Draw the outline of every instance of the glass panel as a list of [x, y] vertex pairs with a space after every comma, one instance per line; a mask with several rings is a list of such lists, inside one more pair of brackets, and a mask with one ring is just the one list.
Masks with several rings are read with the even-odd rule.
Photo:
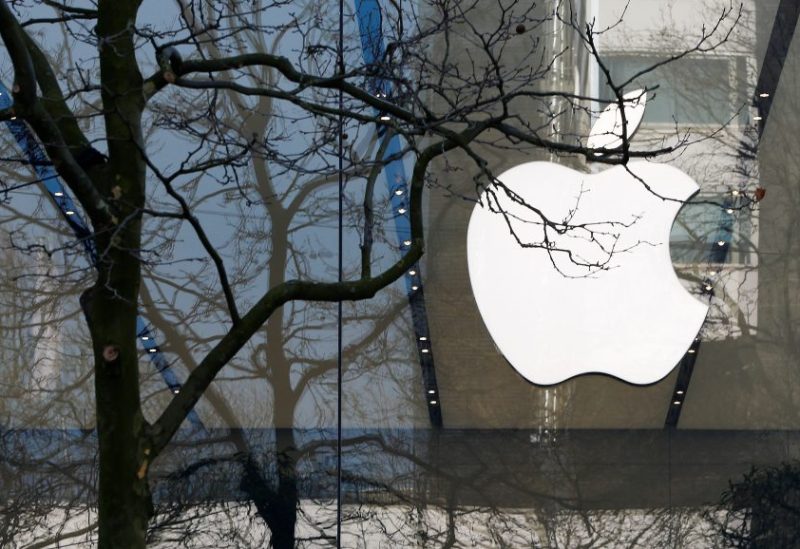
[[[144, 419], [153, 422], [186, 387], [186, 380], [233, 324], [214, 262], [189, 221], [202, 223], [244, 312], [269, 288], [292, 279], [358, 280], [394, 264], [410, 250], [410, 185], [420, 153], [442, 138], [422, 185], [425, 256], [368, 299], [293, 301], [280, 308], [236, 352], [155, 463], [137, 462], [153, 495], [154, 513], [146, 534], [153, 547], [514, 547], [793, 547], [798, 536], [797, 460], [800, 447], [798, 201], [798, 77], [800, 54], [791, 2], [744, 2], [741, 13], [727, 1], [581, 0], [536, 3], [358, 1], [344, 3], [344, 63], [348, 93], [338, 94], [339, 11], [324, 2], [262, 3], [146, 2], [138, 20], [141, 70], [173, 81], [150, 100], [145, 118], [146, 154], [167, 180], [150, 169], [142, 246], [130, 252], [143, 261], [138, 361]], [[613, 98], [593, 55], [594, 46], [617, 84], [652, 87], [643, 127], [631, 142], [632, 162], [670, 165], [696, 182], [700, 191], [683, 205], [669, 234], [672, 265], [690, 300], [709, 306], [705, 324], [666, 378], [641, 387], [592, 371], [549, 387], [527, 382], [509, 363], [480, 315], [470, 277], [467, 231], [480, 191], [499, 187], [491, 177], [529, 161], [556, 163], [591, 188], [592, 178], [614, 168], [580, 147], [601, 105]], [[0, 407], [0, 547], [97, 543], [98, 443], [92, 347], [80, 295], [94, 280], [91, 238], [32, 163], [9, 118], [0, 137]], [[68, 5], [70, 16], [37, 33], [82, 126], [99, 149], [104, 147], [96, 35], [85, 31], [93, 15]], [[177, 76], [158, 65], [171, 43], [196, 62], [247, 52], [276, 55], [319, 78], [296, 82], [271, 63]], [[525, 327], [556, 316], [499, 277], [516, 324]], [[676, 280], [670, 269], [635, 282], [613, 304], [625, 310], [633, 292], [660, 293]], [[578, 302], [558, 329], [578, 339], [586, 326], [609, 326], [607, 317], [590, 319]], [[654, 323], [609, 344], [621, 359]], [[487, 126], [471, 143], [449, 141], [457, 130]], [[651, 318], [669, 317], [670, 309], [645, 302]], [[532, 169], [531, 183], [565, 188]], [[572, 211], [551, 221], [558, 230], [575, 219]], [[543, 296], [542, 275], [525, 282]], [[676, 60], [640, 75], [648, 67], [672, 57]], [[181, 216], [181, 195], [194, 216]], [[697, 48], [704, 29], [715, 38]]]
[[[687, 58], [667, 64], [668, 58], [644, 55], [609, 55], [602, 58], [616, 86], [631, 81], [625, 86], [626, 90], [640, 88], [654, 89], [648, 96], [648, 104], [643, 123], [672, 124], [726, 124], [734, 118], [739, 108], [735, 93], [731, 93], [731, 82], [735, 82], [736, 59], [720, 58]], [[616, 100], [612, 89], [601, 74], [601, 99], [608, 101]]]
[[670, 248], [673, 262], [687, 264], [709, 263], [713, 264], [732, 263], [742, 265], [749, 265], [756, 250], [753, 226], [751, 218], [754, 214], [748, 210], [737, 206], [735, 198], [727, 195], [705, 195], [696, 197], [682, 208], [672, 228], [670, 239]]

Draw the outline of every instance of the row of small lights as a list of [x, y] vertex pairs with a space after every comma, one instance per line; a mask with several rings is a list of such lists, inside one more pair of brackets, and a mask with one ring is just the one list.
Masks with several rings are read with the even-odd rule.
[[[62, 190], [58, 190], [53, 193], [54, 197], [60, 198], [64, 197], [64, 193]], [[75, 211], [71, 209], [64, 209], [64, 214], [68, 216], [72, 216], [75, 215]]]
[[[385, 99], [387, 98], [387, 94], [385, 92], [379, 91], [375, 93], [375, 96], [380, 99]], [[391, 120], [390, 116], [386, 114], [382, 114], [378, 117], [380, 121], [386, 122]]]
[[[431, 353], [429, 336], [419, 334], [418, 339], [421, 354], [427, 355]], [[411, 268], [407, 273], [412, 282], [411, 291], [416, 293], [420, 288], [420, 283], [417, 268]], [[431, 406], [435, 406], [439, 403], [435, 389], [427, 389], [426, 394], [428, 398], [428, 402]], [[396, 187], [392, 193], [397, 197], [401, 197], [406, 194], [406, 190], [402, 187]], [[396, 209], [397, 214], [402, 216], [407, 214], [408, 210], [403, 204]], [[391, 120], [390, 116], [386, 114], [379, 114], [379, 120], [383, 122], [387, 122]], [[376, 97], [380, 99], [387, 99], [387, 94], [380, 90], [375, 93]], [[405, 238], [402, 242], [402, 246], [406, 248], [412, 246], [412, 240]]]
[[[156, 354], [159, 350], [157, 346], [147, 348], [147, 352], [150, 354]], [[152, 339], [148, 334], [144, 334], [140, 336], [141, 340], [146, 342]], [[170, 388], [173, 394], [179, 394], [181, 388], [176, 386]]]
[[[768, 98], [770, 94], [765, 92], [761, 92], [763, 93], [759, 93], [758, 96], [760, 98]], [[762, 119], [762, 117], [757, 115], [753, 117], [754, 122], [755, 121], [761, 121]]]
[[[431, 352], [429, 336], [419, 334], [418, 339], [421, 354], [427, 355]], [[420, 283], [417, 270], [414, 267], [407, 272], [412, 282], [411, 289], [413, 293], [420, 289]], [[429, 405], [434, 406], [439, 405], [436, 389], [426, 389]], [[397, 187], [393, 193], [396, 197], [401, 197], [407, 193], [403, 187]], [[403, 215], [407, 214], [408, 210], [405, 206], [401, 205], [396, 211], [398, 215]], [[386, 114], [380, 114], [379, 120], [385, 122], [390, 121], [391, 117]], [[374, 95], [381, 99], [385, 99], [388, 95], [380, 90]], [[406, 239], [401, 242], [405, 248], [412, 246], [412, 240]]]
[[[63, 198], [65, 194], [62, 188], [53, 192], [53, 196], [57, 198]], [[63, 210], [65, 215], [70, 216], [75, 215], [75, 211], [67, 208]], [[148, 349], [148, 353], [153, 354], [158, 352], [158, 347], [152, 347]], [[140, 336], [142, 341], [148, 341], [151, 339], [149, 335], [144, 334]], [[180, 391], [180, 387], [172, 387], [171, 389], [174, 394], [178, 394]], [[12, 121], [16, 121], [17, 119], [16, 115], [12, 115], [10, 119]], [[0, 95], [2, 95], [1, 91]]]
[[[420, 280], [416, 268], [411, 268], [407, 273], [410, 278], [412, 283], [411, 288], [412, 292], [417, 292], [420, 288]], [[420, 346], [420, 352], [423, 354], [430, 354], [431, 350], [429, 337], [425, 335], [419, 335], [418, 339]], [[428, 389], [427, 394], [429, 399], [428, 401], [430, 405], [437, 405], [438, 401], [435, 389]], [[402, 196], [405, 192], [403, 188], [398, 188], [393, 192], [397, 196]], [[401, 207], [396, 210], [399, 215], [405, 215], [407, 212], [407, 208]], [[413, 243], [407, 239], [403, 241], [403, 245], [407, 247]]]
[[[709, 279], [706, 279], [703, 283], [704, 290], [711, 291], [713, 288]], [[716, 242], [716, 246], [723, 247], [729, 244], [726, 240], [720, 240]], [[735, 189], [730, 192], [733, 197], [737, 197], [742, 194], [740, 190]], [[719, 273], [717, 269], [713, 269], [708, 272], [709, 277], [714, 277]], [[728, 215], [734, 215], [735, 209], [730, 207], [725, 210]]]
[[[719, 274], [719, 270], [717, 268], [713, 268], [707, 272], [708, 276], [702, 281], [702, 291], [706, 294], [711, 294], [713, 287], [713, 278]], [[673, 406], [680, 406], [685, 394], [685, 390], [681, 389], [675, 390], [675, 396], [672, 402]], [[696, 355], [697, 351], [697, 346], [700, 341], [700, 336], [696, 337], [692, 346], [687, 351], [686, 355]], [[715, 244], [720, 247], [724, 247], [729, 243], [724, 240], [719, 240]], [[742, 193], [738, 190], [735, 189], [731, 191], [732, 196], [737, 197]], [[726, 213], [733, 214], [735, 210], [732, 208], [726, 208]], [[760, 95], [765, 98], [768, 94]]]
[[[712, 278], [719, 274], [718, 269], [713, 269], [708, 272], [709, 277], [704, 280], [703, 285], [705, 292], [710, 293], [713, 289]], [[679, 389], [675, 391], [675, 397], [672, 403], [675, 406], [681, 406], [685, 393], [685, 389]], [[697, 346], [700, 342], [700, 338], [696, 336], [694, 343], [687, 352], [688, 355], [696, 355], [697, 351]], [[733, 197], [738, 197], [742, 191], [735, 189], [730, 192]], [[720, 240], [715, 243], [721, 248], [728, 244], [725, 240]], [[757, 94], [759, 98], [768, 98], [770, 94], [765, 92]], [[726, 208], [726, 213], [730, 215], [736, 211], [732, 208]], [[754, 121], [762, 121], [762, 116], [753, 116]]]
[[[60, 190], [53, 193], [55, 197], [63, 197], [64, 195], [63, 191], [60, 191]], [[73, 210], [67, 209], [64, 213], [69, 216], [76, 214]], [[18, 116], [14, 115], [13, 114], [10, 118], [11, 121], [16, 121]], [[2, 92], [0, 92], [0, 96], [2, 96]]]
[[[677, 389], [675, 392], [675, 396], [672, 403], [675, 406], [681, 406], [682, 402], [685, 397], [685, 389]], [[694, 341], [692, 345], [687, 352], [687, 355], [696, 355], [697, 351], [697, 347], [701, 341], [699, 336], [694, 339]]]
[[[68, 209], [64, 211], [65, 215], [70, 216], [75, 215], [75, 211], [71, 210], [72, 209]], [[59, 197], [59, 198], [64, 196], [64, 192], [60, 190], [53, 193], [55, 197]], [[18, 116], [14, 115], [13, 114], [10, 118], [11, 121], [16, 121]], [[2, 96], [2, 92], [0, 92], [0, 96]]]
[[[428, 336], [424, 335], [420, 335], [418, 338], [420, 353], [427, 355], [431, 353], [430, 340]], [[413, 268], [408, 271], [408, 275], [412, 278], [412, 283], [411, 290], [415, 292], [420, 288], [417, 282], [418, 275], [418, 271]], [[428, 403], [433, 406], [439, 405], [435, 389], [427, 389]]]

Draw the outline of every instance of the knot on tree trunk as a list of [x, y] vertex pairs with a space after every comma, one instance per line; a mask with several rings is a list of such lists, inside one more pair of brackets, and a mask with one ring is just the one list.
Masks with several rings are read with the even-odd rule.
[[110, 344], [103, 347], [102, 356], [106, 364], [110, 364], [115, 362], [119, 359], [120, 350], [117, 345]]

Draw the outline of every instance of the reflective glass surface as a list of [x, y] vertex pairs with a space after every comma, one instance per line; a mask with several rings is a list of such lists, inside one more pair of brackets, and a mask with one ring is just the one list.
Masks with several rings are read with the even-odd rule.
[[[794, 33], [800, 9], [791, 1], [585, 0], [534, 2], [385, 1], [299, 2], [220, 3], [182, 0], [173, 6], [145, 0], [136, 18], [136, 54], [142, 75], [166, 79], [144, 109], [142, 154], [148, 159], [140, 246], [129, 251], [141, 267], [136, 335], [142, 420], [155, 425], [234, 326], [228, 288], [245, 321], [271, 287], [293, 292], [295, 281], [360, 282], [391, 272], [369, 291], [286, 300], [244, 340], [198, 399], [158, 458], [140, 470], [153, 497], [146, 544], [155, 547], [765, 547], [794, 547], [797, 539], [800, 432], [800, 264], [798, 260], [800, 46]], [[620, 310], [631, 304], [633, 291], [660, 294], [676, 277], [687, 294], [709, 307], [705, 322], [667, 377], [645, 386], [590, 372], [550, 386], [535, 385], [518, 374], [489, 334], [476, 303], [468, 269], [467, 225], [482, 192], [504, 192], [499, 173], [530, 160], [557, 163], [585, 178], [628, 162], [662, 163], [684, 171], [700, 190], [681, 204], [667, 242], [640, 242], [669, 252], [673, 268], [615, 297]], [[30, 143], [48, 147], [34, 124], [8, 112], [0, 133], [0, 522], [0, 547], [93, 547], [98, 541], [99, 454], [95, 357], [83, 294], [96, 282], [100, 238], [74, 191]], [[17, 16], [40, 44], [79, 126], [102, 157], [109, 153], [94, 25], [90, 2], [19, 7]], [[649, 101], [642, 124], [621, 149], [589, 151], [585, 141], [601, 110], [640, 87]], [[625, 228], [615, 219], [602, 235], [574, 224], [574, 212], [551, 218], [527, 203], [539, 226], [601, 244]], [[554, 316], [536, 301], [510, 299], [509, 314], [522, 326]], [[602, 324], [578, 304], [558, 329], [578, 339], [581, 325]], [[607, 345], [621, 356], [648, 333], [645, 323]], [[629, 251], [600, 247], [609, 258], [578, 276], [600, 276]], [[188, 61], [210, 63], [187, 75], [170, 62], [170, 44]], [[211, 61], [241, 54], [270, 55], [270, 63], [240, 59], [210, 70]], [[6, 99], [16, 84], [9, 56], [0, 61]], [[548, 257], [564, 252], [542, 239], [528, 251]], [[425, 254], [405, 265], [401, 259], [419, 250]], [[647, 307], [653, 320], [670, 312]]]

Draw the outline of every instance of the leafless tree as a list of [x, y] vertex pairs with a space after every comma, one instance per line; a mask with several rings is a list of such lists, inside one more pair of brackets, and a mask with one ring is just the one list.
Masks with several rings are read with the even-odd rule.
[[[347, 5], [341, 14], [326, 3], [177, 1], [167, 7], [133, 0], [70, 2], [0, 1], [0, 33], [13, 69], [12, 105], [0, 112], [0, 119], [31, 130], [80, 210], [87, 220], [97, 258], [66, 270], [81, 299], [61, 305], [67, 317], [82, 310], [91, 340], [98, 446], [98, 540], [100, 547], [143, 547], [151, 514], [150, 469], [194, 410], [212, 409], [230, 427], [263, 414], [277, 430], [272, 465], [279, 471], [277, 483], [269, 487], [243, 437], [230, 439], [251, 486], [265, 486], [263, 501], [252, 497], [276, 547], [293, 547], [298, 499], [296, 459], [303, 450], [293, 432], [301, 398], [314, 398], [314, 387], [336, 370], [335, 349], [323, 336], [339, 316], [335, 303], [366, 301], [367, 309], [357, 311], [362, 333], [351, 342], [349, 352], [376, 343], [398, 301], [382, 291], [400, 279], [421, 259], [425, 246], [423, 203], [425, 189], [448, 172], [448, 155], [457, 152], [470, 162], [476, 189], [515, 198], [493, 174], [492, 154], [541, 150], [610, 164], [675, 152], [687, 144], [685, 139], [642, 150], [632, 147], [624, 128], [620, 148], [593, 151], [567, 130], [570, 117], [590, 116], [596, 98], [551, 85], [550, 74], [570, 52], [549, 47], [543, 39], [559, 23], [586, 54], [599, 57], [592, 38], [603, 30], [582, 22], [578, 9], [560, 2], [556, 11], [524, 3], [433, 0], [372, 13], [371, 26]], [[74, 258], [77, 247], [63, 223], [38, 217], [34, 210], [23, 212], [6, 246], [18, 253], [39, 251]], [[142, 311], [164, 340], [158, 344], [186, 381], [169, 391], [143, 376], [136, 316]], [[708, 52], [726, 41], [739, 16], [733, 9], [725, 10], [689, 51]], [[258, 398], [238, 396], [237, 376], [267, 378], [272, 405], [257, 410]], [[560, 234], [583, 230], [525, 204], [536, 224]], [[377, 177], [392, 162], [403, 162], [411, 175], [380, 192]], [[41, 230], [62, 233], [58, 245], [43, 247], [19, 236]], [[408, 241], [399, 243], [386, 236], [396, 215], [408, 220]], [[30, 166], [31, 160], [6, 146], [9, 166]], [[357, 252], [336, 253], [340, 212], [346, 248]], [[544, 240], [525, 244], [551, 254], [564, 253]], [[614, 83], [607, 74], [617, 105], [630, 82]], [[399, 190], [404, 198], [400, 208], [391, 199]], [[9, 185], [4, 198], [15, 197]]]

